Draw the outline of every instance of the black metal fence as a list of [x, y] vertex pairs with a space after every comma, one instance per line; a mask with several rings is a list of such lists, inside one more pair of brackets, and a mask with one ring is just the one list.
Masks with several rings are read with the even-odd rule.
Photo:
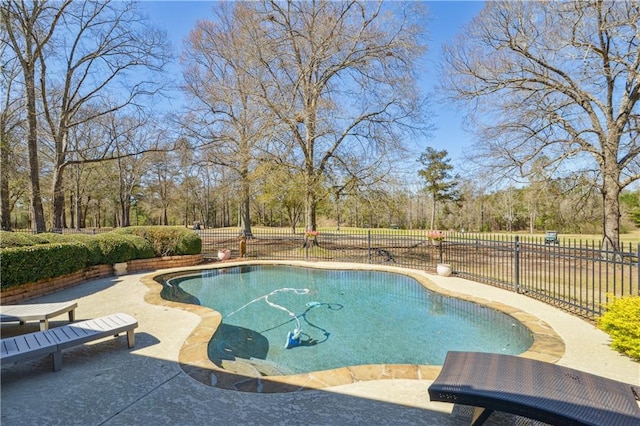
[[[246, 240], [246, 258], [272, 260], [303, 260], [387, 264], [435, 272], [439, 262], [451, 264], [455, 275], [527, 295], [591, 320], [603, 313], [605, 303], [613, 298], [635, 295], [640, 297], [640, 244], [626, 244], [617, 252], [605, 250], [599, 243], [559, 238], [558, 244], [545, 242], [545, 237], [496, 236], [496, 234], [448, 233], [443, 241], [428, 240], [426, 230], [357, 230], [322, 232], [318, 235], [306, 237], [304, 232], [293, 233], [291, 229], [257, 228]], [[219, 250], [230, 249], [232, 259], [240, 254], [240, 230], [235, 227], [197, 230], [203, 241], [202, 253], [207, 257], [217, 258]], [[108, 232], [110, 228], [77, 230], [64, 230], [64, 233], [84, 233], [93, 234]]]
[[[375, 230], [321, 232], [318, 236], [305, 237], [304, 233], [294, 233], [290, 230], [265, 229], [257, 228], [247, 240], [246, 257], [251, 259], [328, 261], [373, 264], [387, 264], [435, 272], [438, 263], [451, 263], [454, 273], [458, 276], [489, 284], [527, 295], [589, 319], [602, 315], [604, 304], [612, 298], [640, 294], [640, 245], [629, 244], [619, 252], [607, 251], [594, 242], [560, 239], [558, 244], [546, 243], [544, 237], [503, 236], [465, 233], [448, 233], [443, 241], [429, 240], [425, 231]], [[197, 230], [203, 241], [203, 255], [217, 259], [218, 250], [229, 249], [232, 257], [239, 257], [240, 241], [239, 229], [225, 229]]]

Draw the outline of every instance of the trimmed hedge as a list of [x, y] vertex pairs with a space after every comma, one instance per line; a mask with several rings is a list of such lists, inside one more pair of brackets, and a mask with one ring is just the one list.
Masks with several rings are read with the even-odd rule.
[[132, 227], [119, 229], [107, 233], [95, 235], [45, 233], [37, 234], [17, 233], [4, 231], [0, 231], [0, 287], [4, 288], [54, 277], [78, 271], [88, 266], [103, 264], [113, 264], [136, 259], [144, 259], [163, 256], [200, 254], [202, 245], [200, 237], [193, 231], [179, 227]]
[[56, 234], [58, 240], [70, 242], [78, 242], [83, 244], [86, 246], [88, 253], [87, 266], [92, 266], [102, 264], [104, 264], [104, 255], [99, 243], [99, 235], [73, 234], [64, 235]]
[[152, 246], [150, 242], [146, 240], [142, 237], [134, 235], [122, 235], [118, 237], [123, 237], [132, 245], [133, 251], [133, 255], [132, 259], [144, 259], [156, 257]]
[[83, 244], [75, 242], [68, 243], [40, 244], [26, 247], [13, 247], [0, 250], [1, 273], [1, 288], [6, 288], [17, 285], [72, 273], [82, 269], [87, 265], [88, 250]]
[[37, 244], [45, 244], [51, 241], [45, 236], [51, 234], [35, 234], [16, 232], [0, 231], [0, 248], [18, 247], [25, 246], [31, 246]]
[[607, 310], [598, 320], [598, 327], [608, 333], [612, 339], [612, 348], [628, 356], [636, 361], [640, 361], [640, 296], [616, 298], [606, 306]]
[[125, 235], [129, 234], [138, 236], [143, 238], [150, 243], [156, 256], [192, 255], [201, 253], [202, 245], [202, 241], [196, 232], [183, 227], [173, 226], [131, 226], [133, 227], [119, 228], [111, 232], [120, 235]]

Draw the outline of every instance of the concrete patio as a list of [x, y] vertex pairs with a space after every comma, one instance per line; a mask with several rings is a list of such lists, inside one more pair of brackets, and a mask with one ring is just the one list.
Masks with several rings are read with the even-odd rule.
[[[93, 280], [67, 290], [29, 301], [33, 304], [77, 300], [76, 321], [123, 311], [135, 317], [139, 322], [135, 348], [128, 350], [125, 337], [111, 338], [67, 350], [63, 354], [62, 370], [53, 374], [49, 358], [12, 365], [2, 365], [0, 419], [2, 425], [48, 425], [53, 424], [104, 425], [165, 424], [196, 425], [202, 424], [253, 425], [291, 424], [296, 425], [463, 425], [469, 423], [469, 413], [449, 404], [430, 402], [427, 392], [430, 380], [399, 379], [367, 381], [307, 391], [275, 394], [262, 394], [213, 388], [195, 380], [184, 372], [178, 362], [183, 343], [201, 321], [199, 316], [187, 310], [147, 303], [144, 296], [150, 290], [141, 280], [149, 272]], [[455, 277], [441, 277], [424, 273], [425, 277], [442, 289], [508, 305], [537, 317], [553, 328], [566, 345], [558, 364], [640, 386], [640, 365], [611, 350], [608, 345], [608, 336], [585, 321], [527, 297]], [[38, 322], [25, 325], [2, 324], [2, 336], [38, 330]], [[512, 424], [514, 419], [507, 416], [494, 416], [487, 424]], [[51, 328], [68, 322], [65, 315], [51, 320]]]

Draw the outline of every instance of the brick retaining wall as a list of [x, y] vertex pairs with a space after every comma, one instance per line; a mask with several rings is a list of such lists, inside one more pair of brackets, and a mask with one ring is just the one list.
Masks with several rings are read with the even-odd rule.
[[127, 272], [132, 273], [147, 270], [162, 269], [191, 266], [196, 265], [202, 262], [203, 258], [203, 254], [196, 254], [198, 255], [176, 256], [168, 256], [160, 258], [140, 259], [127, 262]]
[[[33, 298], [53, 293], [79, 284], [85, 281], [93, 279], [106, 277], [115, 274], [112, 265], [96, 265], [74, 273], [61, 276], [32, 283], [28, 283], [24, 284], [4, 290], [0, 294], [0, 304], [18, 304]], [[140, 259], [127, 262], [127, 272], [130, 273], [148, 270], [163, 269], [196, 265], [202, 262], [203, 256], [199, 254], [198, 255], [180, 256], [169, 256], [160, 258]]]

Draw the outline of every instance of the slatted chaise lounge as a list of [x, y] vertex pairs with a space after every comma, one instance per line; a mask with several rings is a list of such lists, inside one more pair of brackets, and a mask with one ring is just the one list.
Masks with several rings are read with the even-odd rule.
[[62, 350], [91, 341], [110, 336], [116, 336], [120, 333], [127, 332], [128, 347], [132, 348], [135, 343], [134, 329], [138, 326], [137, 320], [127, 314], [119, 313], [103, 317], [79, 322], [72, 324], [0, 340], [0, 359], [1, 363], [23, 361], [41, 357], [52, 354], [54, 371], [60, 371], [62, 364]]
[[23, 324], [27, 321], [40, 321], [40, 330], [45, 330], [49, 328], [49, 319], [68, 312], [69, 321], [73, 322], [75, 318], [75, 310], [77, 307], [77, 302], [62, 302], [58, 303], [33, 304], [11, 305], [4, 305], [0, 306], [0, 322], [19, 322]]
[[473, 426], [482, 424], [494, 410], [510, 413], [551, 424], [576, 425], [640, 425], [640, 408], [636, 400], [640, 398], [640, 387], [624, 383], [550, 363], [508, 355], [468, 352], [449, 352], [440, 374], [428, 389], [431, 401], [440, 401], [476, 407], [472, 421]]

